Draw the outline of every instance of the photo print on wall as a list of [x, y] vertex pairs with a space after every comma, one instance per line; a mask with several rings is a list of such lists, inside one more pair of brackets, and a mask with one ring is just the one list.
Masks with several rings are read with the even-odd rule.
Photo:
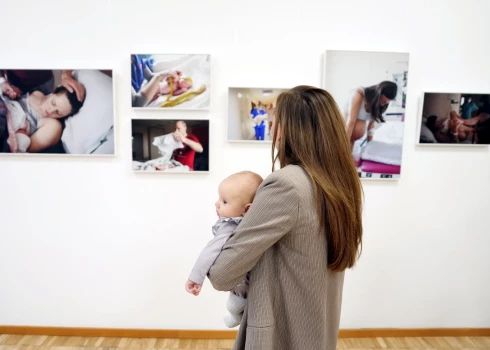
[[329, 51], [325, 53], [324, 67], [323, 88], [331, 94], [337, 103], [344, 117], [346, 129], [351, 142], [353, 160], [361, 178], [396, 179], [400, 177], [402, 164], [402, 153], [404, 137], [405, 106], [407, 97], [406, 93], [409, 74], [409, 53], [401, 53], [350, 51]]
[[4, 69], [0, 69], [0, 153], [19, 154], [48, 154], [71, 155], [115, 155], [114, 119], [114, 95], [112, 70], [95, 70], [91, 69], [63, 70]]
[[422, 109], [422, 113], [419, 126], [419, 144], [458, 145], [490, 145], [490, 94], [443, 93], [431, 93], [427, 92], [423, 94]]
[[187, 120], [139, 119], [132, 119], [132, 167], [134, 171], [151, 172], [181, 173], [198, 172], [209, 172], [209, 120]]
[[270, 133], [270, 128], [272, 123], [272, 119], [278, 96], [283, 92], [289, 90], [282, 88], [229, 88], [228, 97], [228, 141], [237, 142], [239, 141], [256, 142], [272, 141]]
[[209, 109], [211, 92], [210, 55], [206, 54], [131, 54], [131, 86], [132, 95], [131, 101], [133, 108], [173, 109], [185, 109], [189, 110], [198, 109]]

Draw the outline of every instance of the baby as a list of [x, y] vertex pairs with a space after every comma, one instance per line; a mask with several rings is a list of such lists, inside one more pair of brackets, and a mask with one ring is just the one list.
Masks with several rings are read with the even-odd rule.
[[[180, 79], [176, 81], [172, 81], [173, 86], [173, 90], [174, 90], [172, 95], [175, 96], [179, 95], [189, 90], [192, 86], [192, 79], [189, 77], [183, 78], [181, 77]], [[166, 80], [166, 81], [159, 84], [159, 94], [162, 95], [166, 95], [170, 94], [171, 90], [169, 79], [172, 79], [170, 78]]]
[[[192, 78], [188, 77], [183, 78], [180, 71], [176, 71], [176, 73], [179, 77], [178, 81], [171, 77], [167, 78], [164, 82], [159, 83], [159, 87], [157, 92], [152, 99], [152, 101], [156, 100], [160, 96], [164, 95], [168, 95], [172, 92], [172, 96], [177, 96], [182, 94], [190, 89], [193, 85]], [[172, 79], [172, 82], [169, 80]], [[172, 91], [173, 87], [173, 93]]]
[[[194, 266], [186, 283], [186, 291], [197, 296], [200, 292], [204, 281], [210, 268], [220, 253], [224, 245], [229, 238], [240, 223], [242, 219], [249, 209], [259, 186], [263, 181], [262, 177], [255, 173], [248, 171], [244, 171], [232, 175], [223, 180], [220, 184], [218, 190], [219, 197], [217, 202], [215, 203], [217, 214], [219, 218], [212, 228], [214, 237], [206, 246], [199, 256]], [[232, 328], [239, 325], [245, 308], [248, 289], [248, 273], [244, 280], [230, 292], [227, 304], [227, 308], [230, 314], [224, 318], [224, 322], [227, 327]]]

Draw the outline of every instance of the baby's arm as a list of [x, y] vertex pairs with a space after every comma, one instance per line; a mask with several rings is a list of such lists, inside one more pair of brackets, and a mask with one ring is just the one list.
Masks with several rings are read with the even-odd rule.
[[[236, 221], [231, 220], [226, 222], [222, 223], [215, 237], [210, 241], [207, 244], [200, 254], [189, 276], [189, 280], [195, 284], [202, 286], [210, 268], [220, 253], [222, 248], [237, 226]], [[199, 294], [198, 291], [195, 295]]]

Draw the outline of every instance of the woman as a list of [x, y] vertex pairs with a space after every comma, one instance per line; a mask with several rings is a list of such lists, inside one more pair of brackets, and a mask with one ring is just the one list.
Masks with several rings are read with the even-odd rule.
[[396, 98], [397, 92], [397, 87], [396, 83], [389, 81], [384, 81], [376, 85], [364, 88], [359, 88], [353, 91], [345, 107], [344, 111], [346, 122], [347, 134], [350, 140], [352, 150], [355, 142], [355, 141], [361, 138], [365, 135], [367, 126], [368, 136], [368, 142], [372, 140], [373, 135], [372, 130], [376, 122], [384, 122], [383, 114], [388, 107], [390, 101]]
[[[362, 238], [362, 222], [361, 218], [362, 192], [360, 181], [351, 158], [349, 143], [341, 114], [330, 94], [321, 89], [305, 86], [299, 86], [278, 96], [272, 130], [273, 165], [279, 159], [281, 169], [271, 173], [259, 187], [252, 205], [235, 232], [227, 242], [209, 272], [208, 277], [215, 289], [222, 291], [230, 291], [250, 272], [248, 300], [234, 349], [287, 350], [335, 350], [338, 333], [344, 275], [345, 269], [353, 267], [360, 251]], [[278, 152], [274, 158], [274, 148]]]
[[11, 125], [21, 123], [20, 127], [15, 128], [15, 134], [11, 134], [6, 130], [2, 139], [8, 140], [9, 147], [11, 152], [17, 152], [19, 148], [12, 145], [20, 146], [24, 144], [26, 148], [20, 147], [22, 151], [30, 153], [38, 153], [56, 145], [60, 141], [63, 128], [62, 122], [68, 117], [77, 113], [84, 104], [77, 99], [76, 92], [69, 92], [64, 86], [60, 86], [55, 89], [53, 93], [46, 95], [40, 91], [35, 91], [22, 97], [14, 102], [18, 104], [24, 113], [13, 113], [12, 118], [16, 119], [20, 118], [23, 120], [10, 120]]

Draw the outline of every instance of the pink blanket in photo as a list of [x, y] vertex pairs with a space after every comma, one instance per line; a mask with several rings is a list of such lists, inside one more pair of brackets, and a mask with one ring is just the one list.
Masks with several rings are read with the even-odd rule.
[[385, 174], [400, 174], [401, 167], [399, 166], [380, 163], [364, 160], [361, 165], [361, 170], [364, 172], [374, 173]]

